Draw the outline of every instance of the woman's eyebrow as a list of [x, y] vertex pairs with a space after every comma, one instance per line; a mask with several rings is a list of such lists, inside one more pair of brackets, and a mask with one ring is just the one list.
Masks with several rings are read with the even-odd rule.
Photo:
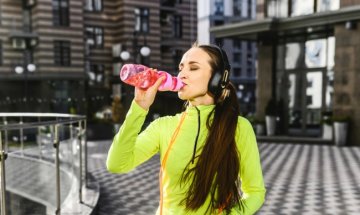
[[[199, 62], [195, 61], [190, 61], [186, 64], [194, 65], [192, 64], [201, 64]], [[184, 67], [184, 63], [180, 63], [179, 66], [179, 68]]]
[[199, 64], [199, 62], [195, 61], [190, 61], [189, 64]]

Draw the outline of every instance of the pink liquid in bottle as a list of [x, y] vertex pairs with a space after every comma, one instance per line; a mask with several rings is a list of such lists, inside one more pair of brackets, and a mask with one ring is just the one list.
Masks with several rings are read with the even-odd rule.
[[122, 81], [126, 83], [140, 88], [145, 90], [153, 85], [160, 76], [166, 76], [166, 78], [158, 88], [159, 91], [179, 91], [184, 85], [180, 79], [172, 76], [168, 73], [163, 71], [158, 71], [139, 64], [125, 64], [120, 71], [120, 77]]

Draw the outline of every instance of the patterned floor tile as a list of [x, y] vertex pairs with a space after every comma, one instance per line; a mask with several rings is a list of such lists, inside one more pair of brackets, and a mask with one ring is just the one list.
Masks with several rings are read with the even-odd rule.
[[[257, 214], [262, 215], [282, 214], [287, 215], [292, 214], [297, 215], [308, 214], [312, 215], [323, 214], [336, 215], [340, 214], [349, 215], [359, 214], [360, 210], [360, 147], [338, 147], [326, 145], [291, 144], [259, 143], [259, 147], [267, 193], [266, 200], [263, 206]], [[128, 174], [116, 175], [108, 173], [105, 167], [106, 155], [111, 142], [106, 140], [101, 142], [89, 142], [89, 154], [88, 159], [90, 173], [95, 176], [100, 183], [101, 189], [98, 212], [99, 215], [105, 215], [154, 214], [158, 206], [159, 197], [158, 182], [159, 156], [157, 155]]]

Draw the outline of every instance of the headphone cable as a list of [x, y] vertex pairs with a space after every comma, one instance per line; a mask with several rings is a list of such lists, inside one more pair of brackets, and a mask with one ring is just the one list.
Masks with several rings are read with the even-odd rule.
[[198, 128], [196, 137], [194, 145], [193, 155], [191, 161], [192, 165], [194, 162], [194, 161], [196, 153], [197, 146], [199, 134], [200, 132], [200, 124], [201, 126], [200, 119], [200, 111], [195, 105], [194, 107], [196, 108], [198, 116]]

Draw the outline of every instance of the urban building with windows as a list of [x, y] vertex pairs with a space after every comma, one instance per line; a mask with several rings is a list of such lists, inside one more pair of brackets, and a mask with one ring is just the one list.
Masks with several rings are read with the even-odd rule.
[[227, 52], [232, 71], [230, 79], [236, 86], [242, 114], [246, 115], [255, 112], [255, 103], [256, 99], [255, 95], [256, 83], [255, 61], [256, 57], [256, 45], [254, 41], [243, 40], [240, 38], [233, 37], [223, 38], [217, 37], [209, 31], [210, 28], [216, 26], [221, 26], [228, 23], [249, 21], [255, 19], [256, 15], [255, 11], [256, 5], [256, 0], [250, 0], [245, 1], [239, 0], [200, 0], [198, 3], [198, 41], [205, 44], [209, 43], [219, 45]]
[[214, 27], [209, 30], [219, 38], [236, 38], [256, 42], [258, 51], [257, 62], [257, 103], [256, 108], [258, 117], [264, 118], [266, 105], [271, 98], [276, 99], [278, 103], [278, 115], [282, 129], [281, 134], [321, 137], [321, 125], [324, 115], [330, 112], [334, 116], [345, 116], [350, 117], [349, 138], [348, 142], [352, 144], [360, 144], [360, 135], [357, 131], [360, 125], [360, 111], [358, 103], [360, 92], [357, 87], [359, 64], [357, 57], [360, 53], [359, 27], [360, 13], [360, 1], [320, 0], [283, 0], [279, 1], [271, 0], [261, 0], [256, 3], [256, 21], [238, 22]]
[[[173, 74], [177, 73], [177, 66], [183, 53], [196, 39], [196, 1], [190, 0], [163, 0], [147, 1], [127, 0], [123, 1], [101, 0], [2, 0], [0, 6], [0, 112], [68, 112], [73, 109], [78, 113], [93, 113], [110, 104], [113, 96], [120, 95], [125, 105], [129, 105], [131, 101], [133, 88], [124, 85], [119, 78], [119, 70], [124, 63], [142, 63], [154, 68], [167, 71]], [[177, 97], [169, 93], [160, 93], [157, 99], [174, 99]], [[173, 111], [155, 106], [156, 112], [169, 112]], [[124, 51], [128, 51], [128, 58], [123, 60], [120, 56]]]

